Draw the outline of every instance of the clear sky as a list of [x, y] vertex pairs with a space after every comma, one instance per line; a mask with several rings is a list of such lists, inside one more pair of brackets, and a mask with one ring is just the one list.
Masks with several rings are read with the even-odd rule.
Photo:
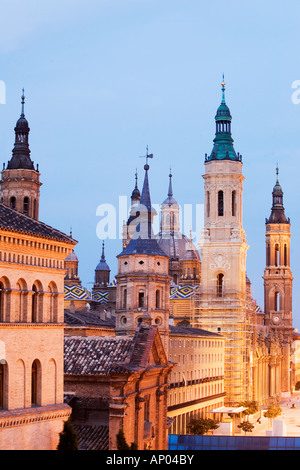
[[[6, 84], [6, 104], [0, 104], [0, 162], [7, 162], [11, 157], [14, 138], [14, 126], [19, 116], [21, 91], [24, 86], [26, 98], [25, 113], [31, 127], [30, 144], [32, 161], [39, 164], [42, 182], [39, 219], [69, 234], [71, 226], [74, 238], [79, 241], [75, 251], [80, 260], [80, 276], [87, 289], [92, 287], [94, 271], [101, 254], [101, 241], [97, 236], [97, 207], [102, 204], [113, 204], [118, 211], [119, 196], [129, 196], [134, 186], [134, 175], [137, 167], [141, 189], [144, 160], [138, 157], [145, 154], [147, 144], [154, 157], [150, 162], [149, 174], [152, 202], [159, 205], [167, 195], [169, 167], [172, 166], [174, 195], [179, 204], [203, 204], [204, 155], [211, 152], [215, 129], [214, 117], [221, 98], [220, 84], [224, 72], [226, 85], [226, 100], [232, 115], [232, 128], [235, 150], [243, 154], [244, 192], [244, 227], [248, 240], [247, 273], [252, 283], [253, 296], [263, 308], [263, 273], [265, 265], [265, 218], [270, 216], [272, 189], [275, 183], [275, 169], [278, 162], [286, 212], [291, 221], [292, 240], [291, 261], [294, 278], [293, 301], [294, 326], [300, 329], [300, 252], [298, 248], [300, 229], [299, 204], [300, 170], [300, 105], [292, 102], [293, 82], [300, 79], [299, 53], [300, 41], [300, 2], [296, 0], [283, 1], [273, 0], [243, 2], [237, 1], [160, 0], [0, 0], [0, 80]], [[117, 271], [116, 255], [121, 251], [121, 240], [106, 240], [106, 257], [114, 276]]]

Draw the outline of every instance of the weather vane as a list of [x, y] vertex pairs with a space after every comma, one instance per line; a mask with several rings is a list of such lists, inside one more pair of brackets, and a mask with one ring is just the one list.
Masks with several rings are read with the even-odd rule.
[[144, 156], [140, 156], [140, 158], [146, 158], [146, 165], [148, 165], [148, 158], [153, 158], [153, 154], [149, 154], [148, 151], [148, 146], [147, 144], [146, 151], [146, 155]]

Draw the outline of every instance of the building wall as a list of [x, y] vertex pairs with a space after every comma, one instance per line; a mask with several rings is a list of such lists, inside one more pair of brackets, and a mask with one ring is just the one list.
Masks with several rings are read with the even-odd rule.
[[172, 371], [170, 379], [170, 388], [168, 400], [168, 416], [174, 420], [169, 433], [187, 434], [187, 426], [191, 418], [196, 417], [206, 417], [207, 411], [216, 407], [224, 405], [224, 338], [212, 335], [208, 337], [201, 334], [199, 329], [199, 335], [194, 334], [190, 336], [172, 332], [170, 338], [170, 352], [169, 359], [177, 364]]
[[72, 246], [66, 243], [15, 233], [0, 231], [0, 265], [1, 269], [0, 286], [0, 345], [2, 369], [2, 378], [0, 421], [0, 450], [5, 449], [9, 441], [9, 449], [33, 450], [38, 449], [53, 450], [57, 445], [59, 436], [57, 432], [62, 430], [64, 421], [69, 417], [71, 409], [63, 403], [63, 339], [64, 335], [63, 312], [63, 285], [64, 277], [63, 260]]

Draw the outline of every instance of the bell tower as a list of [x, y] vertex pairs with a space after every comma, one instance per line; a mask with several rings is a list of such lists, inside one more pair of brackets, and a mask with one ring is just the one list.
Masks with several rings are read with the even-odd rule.
[[30, 129], [24, 111], [25, 102], [24, 89], [21, 99], [21, 114], [16, 124], [15, 131], [15, 141], [12, 156], [6, 167], [3, 164], [3, 169], [1, 173], [0, 190], [0, 201], [4, 204], [25, 214], [37, 220], [39, 219], [39, 205], [40, 187], [42, 184], [39, 180], [40, 175], [37, 164], [36, 169], [30, 157], [29, 140], [29, 135]]
[[232, 404], [248, 399], [250, 389], [248, 359], [249, 336], [247, 322], [246, 297], [246, 255], [248, 247], [242, 223], [242, 198], [244, 177], [242, 173], [242, 159], [240, 154], [235, 152], [231, 131], [231, 114], [225, 100], [225, 84], [223, 79], [222, 86], [222, 100], [215, 117], [216, 131], [211, 154], [205, 156], [204, 190], [205, 194], [205, 217], [203, 233], [199, 244], [201, 255], [201, 282], [200, 297], [195, 317], [200, 328], [222, 334], [225, 338], [225, 363], [224, 380], [227, 404]]
[[265, 315], [264, 322], [271, 330], [283, 333], [283, 337], [287, 340], [290, 336], [293, 330], [292, 321], [292, 283], [293, 279], [290, 264], [290, 219], [286, 217], [283, 202], [283, 192], [280, 184], [278, 175], [279, 171], [277, 167], [276, 172], [277, 176], [276, 183], [273, 189], [272, 196], [273, 203], [269, 219], [266, 219], [266, 231], [265, 235], [266, 247], [266, 265], [263, 278], [264, 280], [264, 309]]

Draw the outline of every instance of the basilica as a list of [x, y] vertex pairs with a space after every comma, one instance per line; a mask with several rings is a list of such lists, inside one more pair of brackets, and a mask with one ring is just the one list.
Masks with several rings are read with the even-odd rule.
[[[247, 242], [243, 224], [243, 158], [234, 148], [231, 127], [232, 116], [225, 100], [225, 81], [221, 86], [221, 102], [215, 117], [216, 130], [211, 153], [204, 156], [205, 217], [201, 239], [193, 241], [192, 236], [182, 233], [180, 225], [180, 207], [173, 193], [174, 180], [171, 171], [166, 186], [166, 195], [158, 215], [151, 204], [151, 170], [147, 153], [142, 190], [138, 188], [137, 174], [132, 194], [129, 216], [123, 227], [123, 238], [117, 258], [118, 270], [112, 279], [103, 241], [101, 258], [95, 265], [95, 281], [91, 291], [81, 284], [79, 272], [79, 261], [75, 251], [77, 242], [71, 234], [67, 235], [39, 221], [40, 172], [29, 156], [29, 126], [25, 116], [23, 94], [21, 114], [15, 128], [15, 141], [12, 157], [1, 173], [0, 192], [0, 449], [56, 449], [64, 421], [71, 419], [79, 439], [80, 448], [87, 450], [117, 449], [119, 430], [123, 431], [129, 444], [139, 449], [168, 449], [168, 434], [186, 434], [191, 418], [215, 416], [222, 421], [224, 410], [238, 410], [241, 403], [253, 400], [263, 407], [293, 393], [296, 377], [294, 346], [298, 336], [293, 327], [292, 306], [292, 274], [290, 266], [290, 221], [285, 212], [278, 168], [272, 195], [272, 209], [265, 222], [266, 259], [264, 274], [264, 307], [258, 306], [251, 292], [251, 283], [246, 273]], [[159, 233], [154, 233], [153, 219], [160, 217]]]

